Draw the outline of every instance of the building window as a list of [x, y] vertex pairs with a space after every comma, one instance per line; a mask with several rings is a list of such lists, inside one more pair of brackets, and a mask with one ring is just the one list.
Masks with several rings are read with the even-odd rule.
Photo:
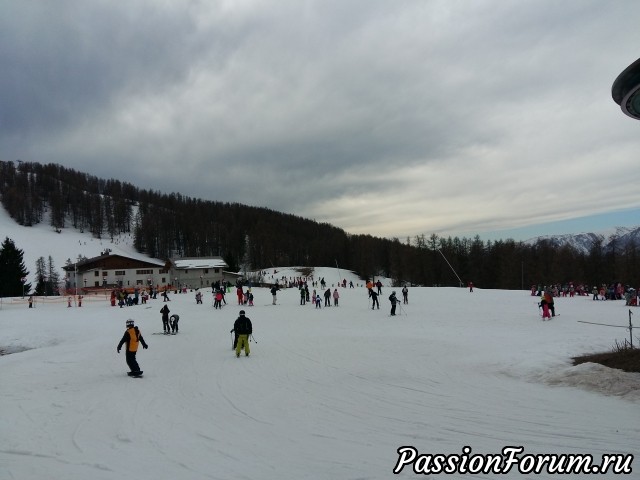
[[204, 269], [204, 274], [208, 274], [209, 273], [209, 269]]
[[217, 275], [220, 271], [220, 269], [216, 268], [215, 267], [214, 271]]
[[98, 277], [100, 273], [100, 272], [96, 270], [94, 273], [94, 276]]
[[115, 271], [115, 275], [118, 276], [123, 276], [125, 275], [125, 271]]
[[136, 270], [136, 274], [139, 275], [148, 275], [153, 274], [153, 270], [151, 269], [145, 269], [141, 270]]
[[143, 285], [143, 280], [136, 280], [136, 285]]
[[164, 274], [168, 273], [168, 270], [166, 269], [160, 269], [159, 272], [159, 274]]
[[102, 275], [103, 277], [107, 277], [108, 276], [108, 272], [104, 271], [103, 270]]

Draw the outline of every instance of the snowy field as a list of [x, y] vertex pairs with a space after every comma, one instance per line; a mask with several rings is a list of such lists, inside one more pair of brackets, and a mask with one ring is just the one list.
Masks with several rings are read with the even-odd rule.
[[[110, 307], [107, 298], [86, 299], [82, 307], [67, 307], [65, 302], [39, 302], [30, 310], [22, 299], [4, 299], [0, 313], [0, 346], [19, 352], [0, 357], [2, 375], [0, 457], [0, 479], [50, 479], [383, 479], [392, 478], [401, 446], [413, 446], [421, 454], [460, 454], [466, 445], [475, 453], [499, 454], [505, 446], [522, 446], [525, 454], [591, 454], [598, 463], [603, 454], [638, 454], [640, 443], [640, 374], [628, 374], [591, 364], [571, 367], [570, 356], [606, 350], [629, 334], [625, 330], [581, 323], [577, 320], [625, 324], [629, 313], [623, 302], [594, 302], [589, 297], [556, 300], [559, 317], [545, 323], [539, 319], [536, 300], [526, 292], [410, 287], [409, 302], [396, 317], [388, 317], [390, 287], [384, 286], [380, 310], [371, 311], [364, 286], [340, 289], [340, 306], [316, 310], [312, 304], [300, 306], [297, 289], [282, 290], [274, 307], [267, 289], [255, 289], [255, 307], [245, 307], [255, 329], [250, 358], [234, 356], [229, 332], [240, 309], [232, 291], [223, 310], [213, 310], [210, 290], [205, 290], [205, 304], [195, 305], [194, 293], [171, 295], [170, 312], [180, 315], [180, 333], [174, 336], [161, 336], [161, 299], [126, 308]], [[137, 353], [144, 378], [128, 378], [124, 355], [115, 353], [128, 317], [136, 320], [150, 348]], [[318, 269], [315, 274], [331, 283], [339, 278], [335, 269]], [[483, 474], [453, 475], [448, 478], [496, 478]], [[640, 478], [640, 466], [631, 463], [633, 471], [624, 478]], [[397, 477], [416, 476], [409, 465]], [[514, 470], [504, 478], [531, 478]], [[535, 478], [554, 478], [544, 473]]]
[[[0, 356], [0, 480], [216, 479], [285, 480], [354, 480], [416, 477], [410, 464], [394, 477], [400, 447], [414, 447], [418, 455], [499, 455], [507, 445], [524, 448], [520, 456], [586, 454], [599, 464], [603, 454], [638, 455], [640, 444], [640, 374], [629, 374], [592, 364], [571, 367], [570, 356], [608, 350], [629, 336], [627, 330], [578, 322], [583, 321], [628, 325], [628, 309], [623, 302], [594, 302], [588, 297], [556, 300], [559, 317], [543, 323], [538, 315], [537, 300], [527, 292], [446, 288], [410, 288], [409, 302], [396, 317], [388, 317], [390, 288], [385, 280], [380, 310], [371, 311], [363, 282], [348, 272], [323, 267], [314, 271], [331, 285], [343, 277], [360, 284], [356, 289], [340, 288], [340, 306], [317, 310], [310, 304], [301, 307], [296, 289], [281, 291], [274, 307], [267, 289], [254, 289], [255, 307], [244, 307], [255, 326], [250, 358], [236, 358], [231, 349], [231, 329], [240, 309], [232, 291], [223, 310], [213, 310], [210, 290], [205, 290], [204, 305], [195, 304], [194, 293], [171, 295], [170, 311], [181, 316], [179, 335], [161, 336], [161, 299], [122, 309], [110, 306], [107, 298], [86, 298], [82, 307], [68, 307], [64, 298], [37, 301], [31, 310], [23, 298], [3, 299], [0, 305], [0, 349], [16, 353]], [[0, 232], [22, 248], [32, 284], [36, 258], [52, 256], [59, 269], [67, 258], [98, 256], [104, 247], [131, 256], [130, 238], [102, 242], [67, 228], [59, 235], [43, 224], [33, 228], [17, 227], [0, 207]], [[128, 378], [124, 354], [115, 351], [129, 317], [135, 320], [150, 347], [137, 355], [145, 377], [138, 379]], [[445, 475], [449, 478], [533, 478], [513, 468], [507, 476], [488, 473]], [[635, 458], [625, 478], [640, 479], [640, 466]], [[298, 273], [281, 269], [276, 276], [294, 276]], [[545, 471], [534, 478], [558, 477]], [[614, 478], [611, 472], [590, 478]], [[561, 475], [565, 478], [582, 478], [586, 475]]]

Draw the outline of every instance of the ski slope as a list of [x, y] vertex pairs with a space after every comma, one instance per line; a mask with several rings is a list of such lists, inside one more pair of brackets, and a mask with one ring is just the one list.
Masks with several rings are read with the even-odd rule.
[[[147, 304], [121, 308], [109, 306], [108, 298], [87, 298], [81, 307], [67, 307], [66, 301], [37, 301], [31, 310], [23, 299], [4, 299], [0, 311], [0, 348], [17, 352], [0, 357], [2, 388], [0, 395], [0, 478], [26, 480], [52, 478], [69, 480], [154, 479], [327, 479], [392, 479], [401, 446], [412, 446], [422, 454], [460, 454], [466, 445], [476, 454], [499, 454], [505, 446], [522, 446], [527, 454], [591, 454], [597, 462], [603, 454], [637, 454], [640, 449], [640, 375], [615, 371], [593, 364], [571, 367], [570, 356], [606, 350], [629, 335], [625, 330], [585, 324], [577, 320], [625, 324], [629, 317], [624, 302], [594, 302], [589, 297], [556, 299], [557, 318], [543, 323], [538, 316], [537, 301], [527, 292], [448, 288], [409, 288], [409, 300], [396, 317], [388, 317], [391, 288], [385, 279], [380, 310], [371, 310], [363, 283], [349, 272], [318, 267], [314, 278], [324, 277], [330, 286], [340, 278], [354, 279], [356, 289], [340, 288], [340, 306], [318, 309], [310, 304], [301, 307], [297, 289], [282, 290], [274, 307], [267, 289], [254, 288], [255, 306], [239, 307], [232, 290], [222, 310], [213, 310], [211, 290], [204, 290], [204, 304], [197, 305], [193, 293], [171, 295], [170, 312], [180, 315], [180, 333], [174, 336], [162, 336], [161, 297]], [[124, 355], [115, 353], [127, 319], [134, 318], [150, 348], [137, 353], [144, 378], [128, 378]], [[253, 322], [254, 334], [250, 357], [234, 357], [229, 330], [242, 307]], [[493, 473], [472, 475], [452, 474], [449, 478], [497, 478]], [[640, 478], [637, 458], [626, 478]], [[410, 466], [402, 470], [398, 478], [416, 477]], [[532, 478], [514, 470], [501, 478]], [[278, 270], [278, 275], [296, 275], [295, 270]], [[544, 472], [535, 478], [558, 477]], [[594, 478], [614, 478], [611, 473]]]

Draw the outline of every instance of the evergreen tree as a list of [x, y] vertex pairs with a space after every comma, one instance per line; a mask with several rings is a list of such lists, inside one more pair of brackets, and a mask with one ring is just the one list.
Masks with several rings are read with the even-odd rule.
[[26, 278], [29, 273], [24, 264], [23, 258], [24, 252], [16, 247], [14, 241], [7, 237], [0, 246], [0, 296], [4, 297], [13, 296], [19, 296], [30, 293], [31, 288], [31, 284], [26, 283]]
[[47, 284], [47, 295], [59, 295], [59, 289], [60, 275], [56, 270], [54, 266], [54, 262], [52, 256], [49, 256], [47, 266], [48, 273]]
[[36, 261], [36, 276], [37, 282], [35, 290], [35, 295], [42, 296], [47, 295], [47, 282], [46, 265], [44, 257], [40, 256]]

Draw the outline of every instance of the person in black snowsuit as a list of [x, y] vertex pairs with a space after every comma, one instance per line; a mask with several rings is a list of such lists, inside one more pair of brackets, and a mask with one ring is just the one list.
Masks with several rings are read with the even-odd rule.
[[378, 298], [378, 294], [372, 289], [370, 289], [369, 292], [369, 296], [372, 300], [372, 309], [373, 309], [377, 306], [378, 310], [380, 308]]
[[169, 317], [169, 321], [171, 329], [171, 333], [173, 334], [177, 334], [179, 329], [178, 330], [179, 315], [174, 314]]
[[396, 292], [394, 291], [389, 297], [389, 299], [391, 303], [391, 310], [390, 315], [395, 317], [396, 313], [396, 306], [399, 300], [396, 296]]
[[324, 297], [325, 303], [324, 301], [324, 306], [327, 307], [331, 306], [331, 300], [330, 302], [331, 296], [331, 290], [329, 287], [324, 293]]
[[136, 359], [136, 355], [139, 344], [142, 344], [143, 348], [147, 349], [148, 347], [141, 334], [138, 327], [134, 325], [134, 320], [128, 319], [126, 322], [126, 330], [122, 338], [117, 347], [117, 352], [120, 353], [122, 346], [126, 344], [126, 362], [130, 369], [131, 373], [142, 373]]
[[239, 357], [242, 350], [244, 347], [245, 356], [250, 356], [249, 337], [252, 333], [252, 324], [249, 318], [245, 316], [245, 311], [241, 310], [238, 317], [234, 323], [234, 328], [230, 331], [235, 333], [236, 337], [235, 346], [236, 357]]
[[169, 315], [170, 311], [166, 303], [160, 311], [162, 315], [163, 329], [164, 334], [170, 334]]

